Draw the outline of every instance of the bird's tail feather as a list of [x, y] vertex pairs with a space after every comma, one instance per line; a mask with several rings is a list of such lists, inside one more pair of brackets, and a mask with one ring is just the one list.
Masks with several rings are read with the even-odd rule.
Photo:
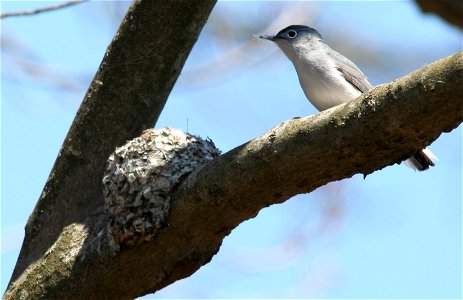
[[406, 164], [412, 168], [416, 170], [421, 171], [427, 170], [430, 166], [434, 166], [435, 164], [438, 160], [437, 158], [429, 149], [425, 148], [425, 149], [419, 151], [414, 155], [405, 161]]

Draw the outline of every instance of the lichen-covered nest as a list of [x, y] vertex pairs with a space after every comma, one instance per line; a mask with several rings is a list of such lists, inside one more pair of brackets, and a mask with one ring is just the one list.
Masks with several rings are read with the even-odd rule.
[[149, 129], [143, 132], [141, 136], [136, 138], [117, 148], [109, 158], [103, 181], [103, 187], [109, 221], [109, 232], [118, 248], [135, 244], [152, 239], [157, 230], [167, 225], [165, 221], [170, 208], [170, 191], [176, 186], [190, 173], [219, 155], [219, 151], [211, 140], [204, 140], [199, 137], [170, 128], [162, 129]]

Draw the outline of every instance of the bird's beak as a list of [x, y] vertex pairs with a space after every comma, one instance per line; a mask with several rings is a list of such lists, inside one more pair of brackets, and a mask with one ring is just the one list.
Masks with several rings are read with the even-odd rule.
[[276, 36], [266, 35], [253, 35], [254, 37], [268, 40], [273, 41], [274, 41], [275, 37]]

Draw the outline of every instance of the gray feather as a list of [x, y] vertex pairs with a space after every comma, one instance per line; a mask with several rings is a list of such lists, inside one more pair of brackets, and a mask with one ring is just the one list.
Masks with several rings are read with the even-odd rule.
[[337, 68], [343, 75], [348, 82], [362, 93], [366, 92], [372, 89], [374, 87], [368, 82], [367, 78], [355, 64], [351, 61], [342, 55], [335, 51], [331, 49], [332, 50], [326, 53], [333, 58], [336, 64]]

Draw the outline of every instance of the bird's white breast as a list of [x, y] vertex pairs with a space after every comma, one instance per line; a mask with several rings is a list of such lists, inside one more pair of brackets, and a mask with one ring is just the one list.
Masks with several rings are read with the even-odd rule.
[[349, 101], [354, 99], [361, 95], [361, 92], [354, 87], [347, 81], [339, 70], [335, 66], [325, 62], [324, 64], [313, 62], [301, 62], [296, 65], [295, 66], [301, 86], [306, 96], [313, 105], [319, 110], [324, 110]]

